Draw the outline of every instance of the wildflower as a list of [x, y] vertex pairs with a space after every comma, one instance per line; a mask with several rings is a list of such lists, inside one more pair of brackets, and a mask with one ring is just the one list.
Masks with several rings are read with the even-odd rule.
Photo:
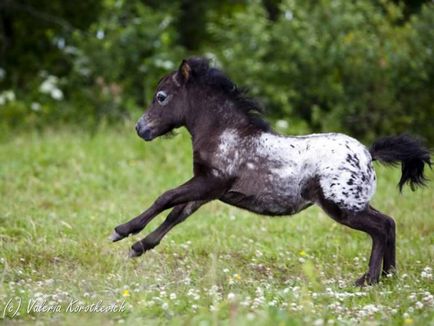
[[122, 296], [125, 297], [129, 297], [130, 295], [129, 291], [130, 290], [126, 289], [122, 292]]
[[433, 302], [434, 297], [431, 293], [427, 291], [427, 292], [424, 293], [424, 297], [421, 299], [427, 304], [432, 304]]
[[424, 268], [420, 275], [421, 275], [422, 278], [428, 279], [432, 279], [432, 269], [428, 266]]
[[417, 297], [415, 293], [412, 293], [409, 297], [408, 295], [408, 299], [410, 299], [412, 301], [416, 301], [417, 299]]
[[241, 276], [240, 275], [236, 273], [236, 274], [233, 275], [234, 278], [238, 281], [242, 280], [241, 279]]
[[230, 292], [227, 297], [228, 300], [230, 301], [234, 301], [235, 297], [235, 294], [231, 292]]
[[177, 298], [176, 293], [171, 293], [169, 297], [171, 300], [175, 300]]
[[413, 323], [413, 319], [409, 318], [407, 318], [404, 320], [404, 324], [407, 325], [412, 325]]
[[302, 249], [299, 253], [300, 256], [306, 256], [306, 252], [303, 250]]
[[416, 309], [422, 309], [424, 305], [423, 304], [422, 302], [418, 301], [417, 301], [415, 305]]

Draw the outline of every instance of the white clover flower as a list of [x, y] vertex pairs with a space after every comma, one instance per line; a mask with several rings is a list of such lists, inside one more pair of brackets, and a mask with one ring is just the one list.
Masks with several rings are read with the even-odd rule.
[[422, 298], [423, 302], [425, 302], [427, 304], [431, 304], [431, 306], [434, 302], [434, 297], [431, 293], [427, 291], [427, 292], [424, 293], [424, 297]]
[[234, 301], [234, 300], [236, 296], [234, 293], [230, 292], [229, 294], [228, 292], [227, 299], [230, 301]]
[[424, 306], [422, 302], [418, 301], [415, 303], [416, 310], [417, 309], [422, 309]]
[[185, 285], [189, 285], [191, 282], [191, 278], [187, 277], [184, 279], [184, 283]]
[[424, 268], [420, 275], [421, 275], [422, 278], [427, 279], [432, 279], [432, 271], [431, 267], [428, 267], [428, 266]]
[[313, 324], [315, 325], [313, 326], [320, 326], [324, 325], [324, 320], [322, 319], [318, 319], [316, 320], [315, 320]]
[[169, 297], [171, 300], [175, 300], [177, 297], [176, 293], [171, 293]]
[[409, 297], [408, 295], [408, 299], [410, 299], [412, 301], [416, 301], [417, 299], [417, 297], [415, 293], [412, 293]]

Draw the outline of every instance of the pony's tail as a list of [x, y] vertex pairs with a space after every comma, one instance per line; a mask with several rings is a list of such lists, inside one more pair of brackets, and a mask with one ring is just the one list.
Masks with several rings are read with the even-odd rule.
[[378, 140], [371, 146], [370, 151], [373, 160], [376, 160], [387, 165], [396, 165], [401, 162], [402, 175], [398, 185], [401, 192], [404, 184], [408, 183], [414, 192], [416, 186], [424, 186], [427, 180], [424, 175], [424, 168], [425, 164], [431, 168], [430, 150], [422, 144], [421, 140], [405, 135], [400, 135], [398, 136], [391, 136], [382, 138]]

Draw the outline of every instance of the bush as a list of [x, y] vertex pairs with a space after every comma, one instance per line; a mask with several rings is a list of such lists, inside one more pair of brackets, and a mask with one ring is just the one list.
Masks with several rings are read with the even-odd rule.
[[[105, 0], [88, 6], [95, 9], [94, 16], [87, 11], [82, 22], [74, 6], [53, 8], [46, 0], [40, 10], [46, 9], [48, 14], [58, 13], [57, 25], [45, 21], [41, 28], [36, 18], [24, 22], [25, 15], [16, 15], [19, 35], [34, 25], [37, 30], [19, 44], [28, 48], [34, 44], [38, 50], [30, 55], [32, 60], [20, 60], [30, 57], [19, 47], [5, 58], [13, 67], [8, 67], [0, 56], [0, 87], [14, 92], [16, 99], [0, 104], [0, 119], [3, 124], [18, 125], [29, 120], [34, 125], [52, 124], [60, 121], [95, 124], [104, 121], [117, 121], [125, 117], [135, 116], [150, 102], [157, 82], [163, 75], [176, 68], [189, 49], [196, 49], [198, 54], [208, 53], [239, 84], [250, 88], [252, 95], [259, 97], [267, 109], [267, 117], [290, 120], [288, 132], [299, 133], [310, 131], [342, 131], [368, 141], [377, 136], [409, 131], [424, 136], [434, 143], [434, 130], [428, 122], [434, 115], [434, 57], [432, 53], [434, 6], [429, 0], [421, 7], [397, 4], [392, 0], [363, 1], [329, 0], [313, 1], [277, 0], [213, 1], [204, 3], [187, 0], [180, 3], [171, 1]], [[82, 29], [62, 29], [58, 24], [71, 9], [74, 13], [72, 21]], [[196, 33], [191, 31], [204, 26], [208, 29]], [[41, 67], [34, 63], [42, 56]], [[285, 127], [285, 120], [277, 125]], [[79, 9], [88, 8], [84, 3]]]
[[408, 21], [403, 21], [403, 7], [382, 0], [381, 5], [366, 1], [351, 2], [343, 0], [312, 2], [297, 2], [288, 0], [282, 2], [279, 15], [275, 22], [269, 20], [260, 2], [255, 2], [245, 10], [211, 25], [209, 30], [217, 43], [214, 51], [219, 61], [238, 82], [249, 86], [254, 94], [261, 97], [273, 116], [305, 120], [316, 131], [348, 131], [355, 136], [371, 139], [380, 134], [397, 133], [410, 130], [434, 141], [434, 129], [427, 127], [426, 121], [433, 113], [433, 93], [430, 85], [433, 85], [432, 38], [433, 5], [426, 5], [419, 16], [414, 16]]
[[160, 12], [155, 11], [138, 0], [129, 1], [107, 1], [97, 21], [93, 23], [85, 30], [75, 30], [63, 48], [63, 59], [71, 69], [63, 76], [54, 76], [45, 70], [27, 80], [25, 88], [15, 90], [17, 99], [0, 107], [0, 120], [13, 126], [29, 122], [43, 125], [59, 122], [97, 123], [103, 121], [117, 121], [132, 114], [136, 116], [152, 98], [157, 80], [170, 70], [174, 70], [184, 55], [184, 49], [176, 44], [177, 33], [173, 25], [173, 18], [177, 11], [177, 7], [173, 5]]
[[172, 6], [163, 12], [156, 12], [139, 1], [115, 2], [112, 7], [108, 7], [98, 22], [92, 25], [87, 33], [76, 33], [74, 40], [74, 48], [69, 50], [73, 64], [73, 69], [68, 86], [70, 95], [73, 101], [88, 102], [94, 109], [97, 117], [112, 117], [117, 118], [125, 115], [150, 102], [157, 82], [161, 76], [176, 68], [184, 54], [183, 49], [176, 44], [176, 32], [172, 24], [177, 8]]

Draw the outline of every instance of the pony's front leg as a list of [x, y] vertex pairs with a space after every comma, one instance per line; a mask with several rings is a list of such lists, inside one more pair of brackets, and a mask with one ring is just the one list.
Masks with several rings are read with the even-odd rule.
[[118, 241], [132, 234], [140, 232], [153, 218], [166, 209], [193, 201], [205, 201], [219, 198], [228, 188], [226, 181], [213, 176], [195, 176], [184, 184], [174, 189], [167, 191], [157, 199], [151, 207], [138, 216], [126, 223], [117, 226], [110, 238], [113, 241]]
[[135, 243], [132, 247], [129, 253], [129, 257], [137, 257], [141, 255], [146, 251], [152, 249], [159, 244], [162, 238], [176, 225], [184, 221], [188, 217], [192, 214], [201, 206], [207, 202], [205, 201], [197, 201], [193, 202], [190, 202], [186, 204], [181, 204], [177, 206], [172, 210], [163, 223], [147, 236], [143, 239]]

